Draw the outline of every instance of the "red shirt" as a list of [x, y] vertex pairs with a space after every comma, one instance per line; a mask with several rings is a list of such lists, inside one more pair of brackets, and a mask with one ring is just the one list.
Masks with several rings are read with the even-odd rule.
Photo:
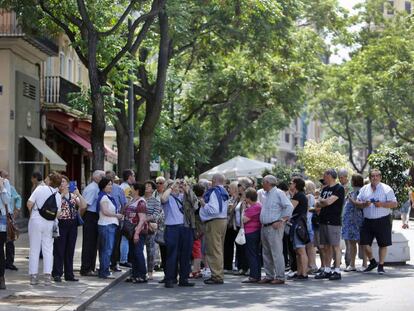
[[137, 214], [141, 213], [146, 214], [147, 212], [146, 203], [145, 199], [141, 198], [138, 200], [133, 200], [125, 209], [125, 219], [129, 220], [130, 222], [134, 224], [138, 224], [139, 220], [139, 215]]

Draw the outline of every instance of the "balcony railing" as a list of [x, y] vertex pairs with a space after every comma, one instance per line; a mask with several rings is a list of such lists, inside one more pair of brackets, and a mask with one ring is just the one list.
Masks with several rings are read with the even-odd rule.
[[20, 24], [19, 23], [15, 12], [5, 10], [0, 8], [0, 36], [21, 36], [25, 35]]
[[46, 76], [43, 80], [42, 87], [43, 91], [42, 92], [43, 101], [50, 104], [57, 103], [66, 104], [64, 105], [70, 106], [68, 95], [70, 93], [79, 92], [81, 91], [80, 87], [65, 79], [59, 76]]

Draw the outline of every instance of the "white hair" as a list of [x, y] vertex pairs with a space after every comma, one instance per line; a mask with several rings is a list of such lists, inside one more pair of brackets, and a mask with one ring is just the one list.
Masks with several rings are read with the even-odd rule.
[[338, 177], [342, 177], [344, 176], [348, 177], [348, 170], [344, 168], [342, 168], [338, 170]]
[[98, 183], [100, 179], [102, 179], [105, 175], [105, 171], [101, 170], [95, 170], [92, 175], [92, 179], [95, 181], [97, 181], [98, 179]]
[[277, 178], [275, 176], [271, 175], [266, 175], [263, 179], [263, 181], [266, 181], [273, 186], [277, 186]]
[[220, 173], [215, 173], [217, 174], [214, 174], [212, 178], [212, 182], [214, 182], [214, 183], [219, 185], [223, 185], [225, 180], [225, 176], [224, 175]]

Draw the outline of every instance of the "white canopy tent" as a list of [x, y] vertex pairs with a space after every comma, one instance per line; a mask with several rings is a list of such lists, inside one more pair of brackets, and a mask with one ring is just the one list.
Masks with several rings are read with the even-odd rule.
[[240, 177], [254, 177], [261, 176], [262, 172], [266, 169], [271, 170], [275, 166], [272, 164], [260, 161], [254, 160], [239, 156], [237, 156], [203, 173], [198, 177], [201, 179], [206, 179], [211, 180], [214, 174], [218, 173], [222, 173], [226, 178], [231, 180]]

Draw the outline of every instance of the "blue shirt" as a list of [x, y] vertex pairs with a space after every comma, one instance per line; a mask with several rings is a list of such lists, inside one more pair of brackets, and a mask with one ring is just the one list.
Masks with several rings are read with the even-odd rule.
[[179, 205], [176, 200], [183, 202], [183, 195], [179, 193], [178, 197], [174, 198], [173, 194], [170, 194], [167, 202], [162, 204], [162, 207], [164, 211], [165, 217], [165, 225], [177, 225], [184, 224], [184, 222], [183, 205]]
[[7, 224], [6, 209], [5, 204], [9, 204], [11, 196], [9, 190], [7, 189], [10, 189], [10, 185], [8, 180], [4, 180], [4, 186], [0, 193], [0, 213], [1, 211], [0, 220], [0, 232], [6, 232], [7, 230]]
[[89, 184], [85, 188], [82, 194], [82, 195], [87, 203], [87, 211], [94, 212], [96, 213], [96, 204], [98, 196], [99, 190], [98, 184], [94, 181]]
[[10, 192], [11, 196], [10, 203], [8, 206], [9, 213], [12, 214], [13, 214], [15, 208], [19, 210], [21, 209], [22, 202], [22, 198], [21, 197], [17, 192], [14, 186], [10, 185]]
[[117, 213], [118, 212], [122, 209], [121, 208], [125, 206], [127, 202], [126, 199], [126, 197], [124, 191], [119, 185], [113, 183], [112, 188], [111, 196], [115, 199]]

